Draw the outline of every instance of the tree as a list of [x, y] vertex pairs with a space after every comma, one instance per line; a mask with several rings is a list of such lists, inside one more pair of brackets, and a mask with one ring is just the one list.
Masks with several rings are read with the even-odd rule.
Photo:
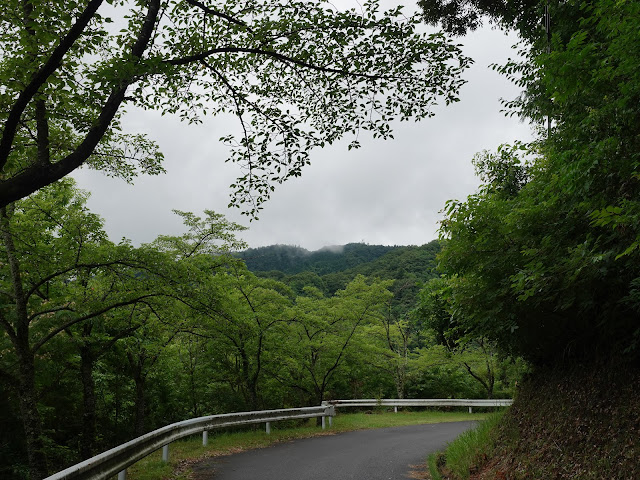
[[[79, 451], [81, 459], [88, 459], [96, 454], [97, 420], [98, 414], [96, 389], [94, 376], [97, 362], [112, 349], [116, 343], [131, 335], [143, 325], [132, 320], [138, 304], [134, 304], [126, 311], [121, 309], [106, 313], [96, 318], [88, 320], [65, 330], [65, 333], [69, 336], [75, 352], [74, 361], [69, 362], [73, 368], [78, 371], [82, 388], [82, 433], [79, 443]], [[86, 288], [94, 288], [87, 285]]]
[[283, 360], [275, 353], [281, 350], [278, 345], [286, 335], [282, 330], [286, 322], [290, 320], [290, 299], [282, 293], [288, 289], [284, 285], [272, 280], [258, 278], [241, 265], [232, 265], [226, 271], [218, 273], [209, 284], [206, 294], [217, 296], [220, 300], [216, 306], [208, 306], [206, 299], [199, 301], [196, 310], [205, 318], [197, 332], [210, 339], [214, 357], [219, 364], [217, 376], [222, 375], [243, 397], [245, 408], [258, 411], [266, 401], [261, 396], [261, 388], [266, 372], [275, 368]]
[[[135, 385], [135, 398], [134, 436], [138, 437], [147, 432], [147, 418], [148, 410], [147, 387], [150, 374], [154, 369], [158, 361], [181, 328], [181, 322], [166, 321], [158, 312], [163, 311], [158, 308], [149, 308], [148, 304], [136, 310], [135, 314], [142, 319], [139, 320], [140, 327], [123, 342], [123, 348], [127, 361], [127, 370]], [[165, 313], [170, 309], [164, 309]]]
[[[579, 9], [565, 4], [556, 10], [556, 23], [549, 49], [539, 41], [529, 46], [524, 62], [510, 62], [498, 70], [514, 78], [526, 91], [508, 106], [517, 114], [540, 122], [550, 117], [551, 123], [534, 144], [486, 156], [484, 187], [463, 201], [448, 204], [441, 234], [448, 239], [440, 259], [442, 269], [451, 278], [453, 308], [462, 314], [458, 317], [463, 333], [491, 338], [506, 352], [520, 355], [537, 364], [625, 353], [637, 356], [639, 339], [637, 291], [638, 280], [638, 191], [637, 159], [640, 149], [636, 108], [640, 95], [637, 35], [640, 8], [637, 3], [596, 0], [582, 3]], [[525, 164], [522, 179], [497, 172], [517, 172]], [[507, 168], [492, 168], [499, 161]]]
[[318, 289], [308, 288], [305, 296], [296, 297], [296, 313], [289, 338], [291, 356], [281, 369], [274, 373], [286, 383], [304, 393], [310, 403], [319, 404], [325, 400], [325, 395], [336, 375], [342, 368], [349, 353], [361, 339], [364, 326], [380, 320], [383, 307], [392, 295], [386, 288], [389, 282], [369, 282], [362, 276], [358, 276], [344, 288], [331, 297], [324, 297]]
[[[68, 179], [52, 184], [33, 195], [0, 210], [0, 299], [0, 322], [3, 357], [0, 366], [0, 377], [18, 393], [22, 423], [24, 427], [31, 479], [47, 476], [47, 439], [38, 405], [41, 372], [50, 367], [49, 357], [56, 356], [80, 371], [84, 394], [85, 434], [90, 449], [93, 432], [92, 368], [103, 351], [125, 336], [132, 335], [152, 317], [161, 319], [174, 302], [189, 295], [192, 282], [197, 282], [199, 271], [188, 262], [189, 258], [177, 249], [184, 246], [188, 253], [203, 252], [213, 262], [212, 252], [222, 252], [239, 244], [231, 232], [237, 227], [211, 212], [202, 222], [192, 214], [183, 213], [192, 230], [174, 241], [164, 236], [161, 242], [167, 251], [149, 246], [134, 248], [126, 242], [116, 245], [109, 241], [102, 228], [102, 219], [88, 211], [85, 205], [87, 195], [74, 188], [73, 181]], [[79, 364], [57, 354], [65, 349], [77, 352], [81, 358]], [[115, 322], [111, 316], [124, 316]], [[173, 329], [179, 328], [179, 322], [174, 321]], [[132, 367], [137, 359], [132, 356]], [[174, 247], [170, 254], [168, 244]]]
[[495, 345], [485, 337], [467, 335], [463, 327], [464, 322], [458, 318], [461, 312], [456, 311], [451, 297], [453, 290], [451, 283], [445, 278], [434, 278], [429, 281], [420, 292], [418, 305], [413, 313], [421, 325], [432, 333], [435, 345], [444, 347], [446, 353], [441, 359], [446, 359], [444, 363], [451, 363], [460, 365], [470, 376], [482, 386], [488, 398], [493, 398], [494, 388], [496, 382], [497, 356]]
[[369, 335], [379, 341], [371, 342], [372, 350], [371, 354], [378, 357], [375, 365], [389, 374], [393, 379], [395, 385], [396, 395], [399, 399], [405, 398], [406, 392], [415, 358], [414, 350], [422, 344], [420, 325], [411, 317], [411, 311], [407, 309], [405, 305], [397, 305], [398, 299], [403, 297], [403, 290], [412, 289], [416, 286], [416, 282], [397, 279], [393, 284], [393, 296], [388, 299], [380, 323], [369, 326]]
[[69, 180], [53, 185], [30, 198], [3, 208], [0, 212], [0, 229], [2, 245], [2, 285], [0, 289], [3, 300], [0, 317], [4, 341], [11, 345], [9, 354], [19, 367], [15, 372], [3, 371], [2, 376], [15, 386], [19, 394], [21, 414], [26, 436], [32, 478], [42, 478], [47, 471], [42, 428], [37, 406], [36, 371], [41, 353], [52, 339], [79, 324], [90, 321], [112, 310], [137, 303], [153, 294], [146, 289], [141, 292], [140, 283], [133, 274], [144, 267], [134, 250], [127, 244], [117, 246], [110, 243], [103, 232], [100, 219], [87, 211], [84, 205], [86, 196], [76, 191]]
[[[389, 120], [428, 117], [437, 98], [456, 102], [462, 71], [471, 63], [456, 46], [439, 33], [426, 36], [416, 33], [419, 17], [405, 17], [400, 7], [381, 14], [377, 0], [365, 1], [362, 10], [337, 11], [330, 2], [252, 0], [247, 2], [184, 0], [160, 1], [104, 0], [64, 3], [8, 1], [2, 5], [0, 44], [4, 54], [1, 69], [0, 118], [3, 126], [0, 141], [0, 207], [9, 204], [59, 179], [85, 164], [129, 180], [139, 172], [160, 173], [162, 156], [154, 143], [143, 137], [120, 132], [119, 120], [126, 106], [137, 106], [177, 114], [186, 121], [198, 122], [204, 114], [231, 114], [237, 117], [243, 134], [222, 137], [232, 150], [231, 160], [239, 164], [244, 173], [235, 185], [233, 204], [249, 203], [253, 215], [278, 182], [300, 175], [312, 148], [331, 144], [348, 134], [370, 130], [375, 137], [390, 138]], [[358, 147], [357, 138], [349, 147]]]

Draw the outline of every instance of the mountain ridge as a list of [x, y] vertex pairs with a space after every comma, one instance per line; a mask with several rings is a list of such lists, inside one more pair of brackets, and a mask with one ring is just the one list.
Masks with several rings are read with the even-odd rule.
[[363, 243], [350, 243], [343, 245], [336, 245], [326, 246], [312, 252], [299, 246], [280, 244], [247, 249], [237, 254], [239, 258], [243, 259], [249, 270], [255, 272], [278, 271], [290, 275], [308, 271], [323, 275], [337, 272], [352, 268], [364, 263], [370, 262], [396, 249], [404, 248], [400, 246], [371, 245]]

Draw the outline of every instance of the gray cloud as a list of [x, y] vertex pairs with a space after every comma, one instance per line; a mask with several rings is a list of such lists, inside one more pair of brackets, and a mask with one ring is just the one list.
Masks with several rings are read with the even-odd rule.
[[179, 219], [170, 212], [172, 208], [200, 213], [203, 209], [211, 209], [251, 228], [243, 236], [252, 247], [278, 243], [295, 244], [309, 249], [360, 241], [375, 244], [423, 244], [435, 238], [441, 210], [448, 199], [465, 197], [476, 189], [478, 184], [470, 161], [476, 152], [486, 149], [495, 149], [501, 143], [530, 138], [530, 127], [500, 113], [500, 98], [514, 98], [518, 89], [487, 67], [491, 63], [500, 63], [515, 54], [510, 47], [517, 39], [487, 28], [459, 40], [476, 63], [466, 74], [468, 83], [463, 89], [460, 103], [438, 108], [435, 117], [419, 123], [395, 124], [395, 140], [383, 141], [362, 138], [363, 148], [348, 152], [345, 142], [312, 154], [312, 164], [303, 172], [303, 176], [279, 186], [257, 221], [249, 223], [236, 209], [228, 209], [230, 186], [240, 172], [234, 165], [223, 163], [229, 153], [217, 139], [228, 132], [234, 120], [227, 118], [206, 118], [202, 125], [186, 125], [173, 118], [156, 113], [133, 110], [125, 115], [123, 126], [129, 131], [144, 132], [159, 143], [166, 158], [167, 175], [140, 178], [131, 186], [89, 170], [82, 170], [74, 175], [80, 187], [92, 191], [89, 207], [104, 217], [109, 236], [116, 241], [125, 236], [137, 243], [152, 241], [158, 234], [175, 234], [182, 231]]

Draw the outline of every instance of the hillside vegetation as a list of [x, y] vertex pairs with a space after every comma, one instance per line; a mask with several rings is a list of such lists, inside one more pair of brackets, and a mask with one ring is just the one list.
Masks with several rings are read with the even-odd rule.
[[524, 383], [513, 406], [504, 417], [503, 422], [494, 434], [496, 448], [491, 456], [481, 460], [477, 466], [477, 473], [471, 477], [478, 480], [509, 479], [537, 479], [630, 480], [640, 478], [640, 373], [636, 365], [616, 362], [593, 364], [588, 363], [539, 371], [534, 378]]
[[479, 397], [511, 395], [522, 370], [521, 361], [471, 343], [463, 348], [444, 348], [415, 308], [421, 284], [433, 275], [437, 241], [421, 247], [391, 247], [345, 246], [341, 255], [324, 251], [314, 263], [324, 275], [309, 271], [290, 274], [274, 271], [254, 275], [233, 252], [243, 245], [235, 236], [243, 228], [208, 210], [202, 218], [189, 212], [177, 212], [185, 223], [185, 234], [159, 237], [151, 244], [134, 247], [128, 242], [112, 243], [104, 232], [102, 220], [86, 208], [87, 195], [67, 179], [15, 204], [11, 213], [0, 217], [0, 240], [4, 245], [0, 266], [0, 290], [16, 292], [14, 301], [2, 304], [0, 355], [0, 477], [14, 480], [36, 477], [31, 468], [52, 473], [166, 424], [211, 414], [318, 405], [327, 398]]
[[630, 480], [640, 478], [640, 375], [637, 368], [626, 363], [614, 362], [576, 365], [566, 368], [555, 368], [537, 372], [535, 376], [522, 384], [514, 404], [491, 431], [482, 433], [482, 442], [456, 441], [443, 453], [433, 459], [434, 476], [439, 479], [504, 480], [547, 479], [580, 480]]
[[[535, 141], [501, 146], [494, 152], [480, 152], [473, 161], [483, 185], [466, 199], [448, 201], [440, 235], [447, 239], [438, 260], [443, 277], [427, 283], [422, 307], [444, 343], [470, 337], [492, 340], [500, 351], [525, 358], [533, 369], [528, 381], [523, 383], [515, 404], [495, 431], [496, 449], [480, 448], [476, 478], [638, 479], [639, 450], [638, 419], [638, 370], [640, 358], [640, 129], [638, 119], [640, 100], [640, 3], [636, 1], [594, 0], [543, 3], [534, 0], [499, 6], [482, 0], [453, 1], [453, 5], [465, 4], [469, 9], [441, 9], [437, 2], [421, 2], [428, 16], [454, 30], [472, 28], [485, 13], [503, 27], [518, 29], [522, 58], [494, 68], [523, 88], [521, 96], [504, 104], [508, 111], [539, 127]], [[439, 467], [451, 478], [467, 478], [467, 474], [453, 474], [445, 456]], [[537, 26], [543, 10], [550, 14], [549, 32]]]
[[441, 249], [439, 241], [433, 241], [421, 246], [389, 246], [358, 244], [331, 247], [312, 252], [293, 246], [277, 245], [245, 250], [237, 255], [245, 261], [247, 268], [262, 278], [269, 278], [283, 282], [290, 286], [296, 294], [301, 294], [306, 287], [315, 287], [327, 295], [332, 295], [343, 288], [358, 275], [385, 280], [392, 280], [391, 290], [394, 294], [392, 302], [393, 308], [399, 311], [399, 315], [404, 316], [415, 307], [419, 290], [426, 281], [437, 276], [436, 267], [436, 256]]
[[319, 275], [341, 271], [358, 266], [363, 263], [371, 262], [391, 251], [400, 247], [395, 247], [379, 245], [370, 245], [362, 243], [353, 243], [340, 246], [326, 247], [316, 251], [309, 251], [301, 247], [286, 245], [274, 245], [248, 249], [238, 254], [238, 257], [243, 259], [248, 269], [255, 272], [278, 271], [289, 275], [307, 271], [313, 272]]

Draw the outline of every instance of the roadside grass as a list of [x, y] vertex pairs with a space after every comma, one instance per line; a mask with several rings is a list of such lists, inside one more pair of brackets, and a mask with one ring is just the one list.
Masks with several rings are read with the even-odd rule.
[[502, 410], [488, 415], [476, 428], [465, 432], [448, 444], [444, 452], [437, 452], [429, 455], [427, 463], [432, 480], [442, 480], [442, 474], [446, 474], [446, 478], [453, 478], [461, 480], [469, 480], [472, 469], [484, 458], [490, 455], [494, 447], [491, 432], [499, 422], [506, 410]]
[[316, 419], [300, 422], [280, 422], [271, 424], [271, 434], [267, 435], [264, 430], [264, 424], [259, 424], [254, 430], [236, 431], [209, 431], [208, 446], [203, 446], [201, 436], [189, 438], [171, 443], [169, 449], [169, 463], [162, 462], [160, 450], [141, 460], [127, 469], [127, 480], [188, 480], [191, 467], [195, 462], [210, 457], [222, 456], [302, 438], [327, 435], [356, 430], [471, 420], [484, 420], [490, 414], [458, 411], [426, 411], [401, 411], [397, 413], [375, 411], [371, 413], [339, 413], [333, 420], [333, 426], [322, 430], [316, 424]]

